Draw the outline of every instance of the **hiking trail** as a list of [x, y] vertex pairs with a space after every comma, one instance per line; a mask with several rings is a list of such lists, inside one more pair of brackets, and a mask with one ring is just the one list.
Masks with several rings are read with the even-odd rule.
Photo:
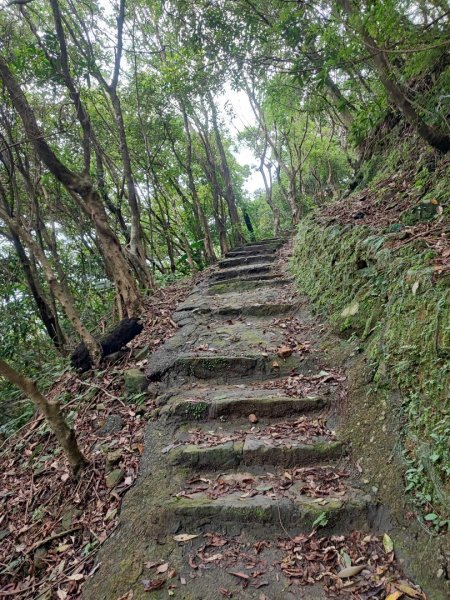
[[227, 598], [274, 600], [301, 598], [319, 600], [346, 592], [345, 598], [385, 598], [400, 586], [411, 586], [398, 569], [387, 537], [380, 530], [380, 508], [364, 487], [339, 438], [338, 407], [344, 395], [345, 376], [340, 368], [333, 368], [323, 348], [324, 330], [307, 308], [307, 303], [297, 296], [288, 273], [289, 244], [283, 239], [268, 239], [230, 251], [208, 278], [200, 283], [172, 316], [180, 327], [176, 334], [149, 357], [146, 374], [158, 406], [148, 424], [139, 480], [124, 498], [119, 528], [101, 550], [97, 572], [85, 583], [84, 599], [178, 598], [188, 600]]

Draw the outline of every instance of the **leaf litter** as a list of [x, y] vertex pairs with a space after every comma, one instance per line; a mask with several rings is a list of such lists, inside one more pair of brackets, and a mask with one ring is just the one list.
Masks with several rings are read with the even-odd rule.
[[212, 500], [234, 493], [242, 493], [241, 499], [261, 495], [276, 499], [280, 497], [292, 498], [303, 495], [314, 498], [321, 498], [335, 496], [342, 497], [349, 488], [344, 482], [349, 476], [347, 472], [330, 467], [317, 466], [319, 467], [295, 467], [278, 474], [268, 473], [261, 475], [254, 475], [246, 473], [221, 474], [214, 480], [196, 476], [187, 480], [185, 488], [178, 493], [177, 497], [191, 497], [195, 494], [202, 493]]
[[[215, 533], [205, 533], [199, 546], [186, 557], [191, 570], [190, 578], [202, 577], [214, 567], [227, 572], [235, 583], [240, 582], [243, 589], [249, 587], [260, 588], [280, 581], [281, 576], [286, 577], [286, 583], [281, 582], [284, 590], [286, 585], [295, 593], [295, 589], [311, 585], [321, 585], [328, 598], [346, 598], [350, 600], [384, 600], [391, 595], [395, 598], [401, 597], [426, 600], [426, 596], [419, 587], [409, 581], [396, 563], [393, 550], [387, 551], [383, 543], [383, 536], [378, 536], [359, 531], [355, 531], [348, 535], [320, 536], [318, 532], [302, 534], [289, 538], [280, 538], [272, 542], [262, 539], [253, 543], [238, 536], [231, 537]], [[225, 586], [218, 590], [223, 597], [232, 598], [232, 592]]]
[[[154, 408], [153, 401], [143, 402], [131, 398], [124, 402], [123, 369], [129, 367], [145, 367], [146, 359], [136, 361], [132, 352], [148, 347], [149, 353], [158, 348], [176, 332], [176, 325], [171, 318], [177, 304], [185, 299], [195, 283], [191, 279], [156, 291], [146, 306], [143, 332], [130, 343], [129, 347], [114, 365], [109, 364], [99, 372], [92, 372], [82, 379], [72, 372], [66, 372], [55, 383], [47, 396], [51, 399], [70, 397], [70, 401], [62, 405], [68, 420], [73, 424], [80, 446], [89, 458], [90, 464], [77, 481], [72, 481], [63, 456], [40, 415], [36, 414], [23, 428], [8, 438], [1, 448], [2, 471], [0, 475], [0, 498], [2, 502], [2, 514], [0, 518], [0, 590], [18, 600], [31, 600], [50, 589], [61, 600], [79, 598], [83, 581], [93, 572], [95, 556], [100, 547], [116, 528], [123, 495], [137, 477], [140, 457], [144, 448], [144, 415]], [[120, 468], [124, 475], [122, 482], [111, 489], [106, 484], [108, 453], [116, 453], [115, 464], [110, 469]]]

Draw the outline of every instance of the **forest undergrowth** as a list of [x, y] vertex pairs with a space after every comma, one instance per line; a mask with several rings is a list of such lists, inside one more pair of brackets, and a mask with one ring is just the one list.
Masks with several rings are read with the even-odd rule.
[[[62, 452], [51, 435], [42, 416], [37, 413], [22, 427], [8, 438], [0, 448], [2, 467], [0, 478], [0, 498], [5, 509], [0, 518], [0, 587], [6, 588], [19, 577], [21, 584], [20, 598], [47, 598], [50, 590], [55, 590], [57, 599], [75, 598], [85, 578], [91, 574], [98, 549], [117, 527], [122, 498], [138, 476], [140, 458], [144, 450], [144, 429], [155, 402], [147, 391], [127, 391], [124, 386], [124, 373], [129, 369], [144, 369], [147, 355], [159, 347], [176, 332], [178, 326], [170, 319], [176, 305], [184, 299], [202, 273], [159, 290], [147, 304], [144, 315], [144, 330], [127, 348], [124, 354], [102, 368], [80, 376], [68, 370], [55, 381], [48, 394], [50, 399], [59, 399], [71, 425], [76, 431], [79, 442], [90, 462], [87, 474], [68, 486], [71, 476]], [[1, 528], [8, 522], [9, 529]]]

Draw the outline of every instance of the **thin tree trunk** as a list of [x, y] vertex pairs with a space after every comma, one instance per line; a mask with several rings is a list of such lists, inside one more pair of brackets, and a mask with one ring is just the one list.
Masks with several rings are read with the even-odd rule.
[[214, 251], [212, 239], [208, 221], [201, 205], [194, 179], [192, 167], [192, 157], [193, 153], [192, 148], [192, 139], [189, 122], [185, 109], [182, 106], [182, 110], [187, 146], [187, 154], [186, 169], [188, 177], [188, 181], [196, 214], [202, 228], [204, 236], [205, 255], [208, 264], [213, 264], [217, 259]]
[[233, 243], [236, 245], [240, 245], [246, 242], [242, 233], [240, 220], [237, 209], [235, 196], [229, 167], [218, 124], [217, 111], [211, 94], [209, 92], [208, 96], [209, 104], [211, 109], [214, 134], [220, 158], [222, 175], [224, 180], [225, 188], [225, 198], [227, 202], [232, 228]]
[[0, 55], [0, 76], [8, 92], [12, 102], [22, 121], [26, 134], [31, 141], [39, 157], [53, 175], [75, 199], [90, 218], [95, 226], [107, 269], [114, 279], [117, 293], [120, 297], [126, 312], [129, 316], [136, 316], [140, 311], [142, 299], [135, 282], [128, 268], [128, 264], [119, 241], [109, 225], [103, 203], [98, 192], [94, 187], [92, 180], [86, 175], [80, 175], [73, 172], [63, 163], [59, 160], [46, 141], [33, 112], [21, 88], [12, 74], [5, 60]]
[[85, 344], [91, 356], [93, 364], [98, 364], [101, 358], [101, 348], [89, 331], [84, 326], [78, 313], [75, 308], [73, 299], [68, 289], [64, 283], [56, 278], [51, 265], [44, 252], [38, 243], [34, 241], [30, 234], [17, 220], [10, 217], [4, 211], [0, 211], [0, 215], [5, 220], [12, 231], [19, 237], [23, 239], [30, 252], [34, 253], [42, 267], [46, 279], [50, 288], [61, 305], [67, 317], [82, 340]]
[[0, 358], [0, 375], [5, 378], [12, 384], [20, 388], [42, 413], [67, 457], [72, 473], [76, 476], [80, 471], [88, 462], [82, 453], [77, 443], [74, 431], [68, 427], [63, 417], [59, 404], [53, 401], [48, 401], [39, 391], [35, 383], [30, 379], [22, 375]]
[[20, 262], [31, 293], [35, 301], [39, 315], [50, 338], [59, 352], [63, 353], [64, 347], [66, 343], [65, 337], [60, 327], [58, 319], [51, 306], [47, 301], [38, 280], [36, 278], [29, 259], [18, 235], [10, 228], [13, 244]]
[[450, 150], [450, 136], [444, 133], [439, 129], [426, 123], [417, 112], [406, 90], [401, 83], [397, 81], [390, 64], [386, 53], [383, 49], [378, 47], [376, 41], [370, 34], [365, 26], [358, 16], [355, 6], [351, 0], [336, 0], [337, 3], [350, 18], [358, 17], [355, 21], [356, 26], [366, 47], [372, 58], [378, 73], [379, 78], [386, 90], [391, 101], [400, 111], [409, 122], [414, 126], [421, 137], [430, 145], [440, 151], [445, 153]]

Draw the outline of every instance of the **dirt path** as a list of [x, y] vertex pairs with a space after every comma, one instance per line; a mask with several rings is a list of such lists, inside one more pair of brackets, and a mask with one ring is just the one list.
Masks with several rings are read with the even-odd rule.
[[329, 597], [397, 599], [423, 596], [405, 580], [397, 568], [388, 538], [375, 529], [380, 509], [349, 466], [336, 426], [335, 412], [345, 377], [329, 363], [321, 348], [322, 330], [296, 295], [286, 273], [287, 252], [280, 240], [268, 240], [230, 252], [207, 281], [199, 285], [173, 316], [180, 326], [178, 333], [149, 358], [147, 373], [153, 391], [158, 390], [158, 408], [146, 431], [146, 445], [139, 480], [124, 500], [120, 527], [100, 553], [100, 565], [83, 590], [86, 600], [178, 597], [185, 600], [228, 598], [275, 600], [301, 598], [318, 600]]

